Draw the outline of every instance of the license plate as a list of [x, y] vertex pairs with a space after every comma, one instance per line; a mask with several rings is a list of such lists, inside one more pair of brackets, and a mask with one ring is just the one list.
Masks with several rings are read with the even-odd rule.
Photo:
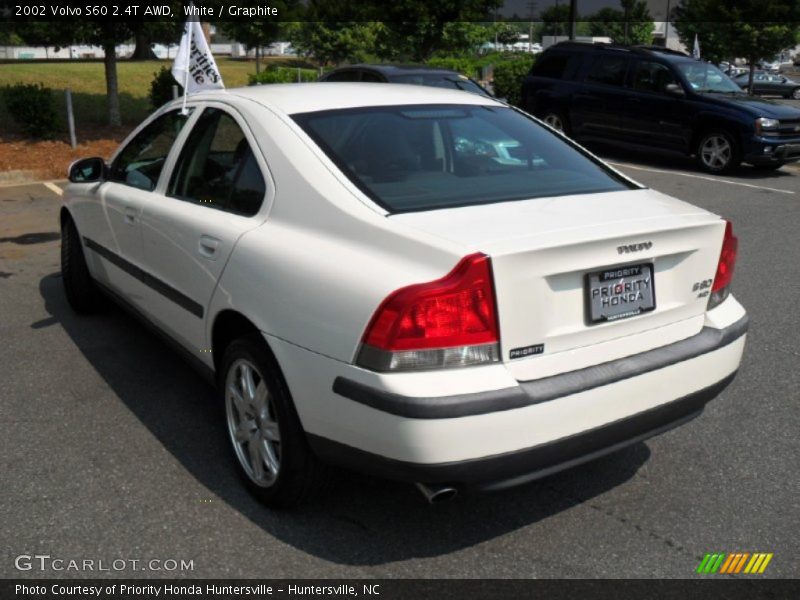
[[652, 263], [609, 268], [598, 272], [586, 274], [586, 291], [589, 310], [589, 319], [592, 323], [617, 320], [634, 316], [655, 309], [655, 295]]

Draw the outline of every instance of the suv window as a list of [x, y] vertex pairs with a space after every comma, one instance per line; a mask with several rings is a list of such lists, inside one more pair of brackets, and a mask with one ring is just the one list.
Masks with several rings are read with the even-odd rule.
[[384, 82], [384, 79], [382, 78], [376, 73], [369, 71], [362, 71], [361, 76], [361, 82]]
[[660, 93], [665, 93], [665, 85], [677, 83], [677, 80], [669, 67], [663, 64], [649, 61], [639, 61], [636, 66], [633, 79], [633, 88], [640, 91], [644, 91]]
[[253, 152], [243, 132], [232, 117], [219, 109], [207, 108], [196, 122], [179, 157], [169, 185], [169, 195], [178, 198], [250, 216], [258, 212], [266, 191], [265, 182]]
[[152, 191], [156, 185], [170, 150], [187, 119], [177, 111], [170, 111], [153, 121], [134, 137], [117, 156], [110, 168], [109, 180], [117, 182], [148, 191]]
[[541, 60], [536, 61], [531, 69], [530, 75], [556, 79], [569, 79], [573, 77], [581, 61], [581, 55], [570, 55], [558, 53], [549, 53], [542, 56]]
[[608, 55], [596, 57], [586, 78], [586, 81], [590, 82], [616, 86], [622, 86], [624, 82], [628, 58], [623, 56], [617, 56]]
[[355, 70], [344, 70], [333, 73], [326, 78], [326, 81], [333, 82], [358, 82], [360, 79], [360, 75], [359, 71]]

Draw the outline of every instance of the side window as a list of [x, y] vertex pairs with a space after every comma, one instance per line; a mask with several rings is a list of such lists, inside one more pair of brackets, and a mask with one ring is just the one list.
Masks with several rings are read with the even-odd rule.
[[361, 81], [364, 82], [385, 82], [378, 74], [368, 71], [363, 71], [361, 74]]
[[155, 187], [167, 157], [171, 148], [187, 119], [180, 115], [178, 111], [171, 111], [154, 120], [133, 138], [128, 144], [117, 156], [110, 168], [109, 180], [117, 182], [148, 191], [152, 191]]
[[615, 86], [622, 86], [624, 81], [628, 59], [623, 56], [600, 56], [596, 58], [586, 79], [587, 82], [597, 83]]
[[353, 70], [344, 70], [331, 74], [325, 81], [336, 82], [358, 82], [360, 79], [360, 72]]
[[665, 65], [658, 63], [645, 61], [637, 62], [634, 74], [633, 81], [633, 88], [640, 91], [644, 91], [660, 93], [665, 93], [666, 86], [677, 82], [671, 70]]
[[542, 59], [535, 62], [531, 70], [531, 75], [542, 77], [557, 79], [562, 79], [567, 68], [568, 56], [564, 54], [550, 53], [542, 57]]
[[182, 150], [171, 178], [168, 192], [170, 196], [249, 216], [259, 212], [266, 190], [265, 181], [251, 148], [244, 134], [233, 118], [219, 109], [207, 108], [196, 122]]

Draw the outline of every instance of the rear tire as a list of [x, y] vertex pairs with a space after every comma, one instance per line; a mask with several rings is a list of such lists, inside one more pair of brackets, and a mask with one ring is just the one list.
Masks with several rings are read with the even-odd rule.
[[541, 119], [552, 128], [569, 136], [570, 130], [568, 121], [566, 118], [560, 111], [546, 111]]
[[724, 130], [710, 130], [700, 135], [696, 146], [696, 156], [700, 167], [707, 172], [717, 174], [730, 172], [741, 164], [741, 156], [738, 144], [734, 136]]
[[76, 227], [72, 219], [67, 217], [62, 224], [61, 235], [61, 264], [62, 280], [67, 300], [74, 311], [79, 314], [93, 314], [100, 308], [101, 293], [92, 279], [87, 266], [81, 240]]
[[794, 99], [800, 100], [800, 88], [796, 88], [791, 92], [790, 96], [793, 100]]
[[238, 338], [225, 349], [219, 374], [219, 392], [224, 405], [228, 436], [232, 448], [237, 471], [248, 489], [259, 501], [273, 508], [288, 508], [307, 502], [317, 495], [329, 480], [328, 468], [320, 462], [309, 447], [290, 394], [276, 361], [259, 333]]

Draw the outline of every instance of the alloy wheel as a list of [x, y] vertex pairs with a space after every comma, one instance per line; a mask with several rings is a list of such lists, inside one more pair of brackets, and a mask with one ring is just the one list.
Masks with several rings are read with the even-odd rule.
[[728, 166], [732, 159], [733, 153], [733, 149], [728, 139], [724, 136], [720, 134], [715, 134], [705, 137], [700, 148], [700, 157], [704, 165], [710, 169], [716, 171], [724, 170]]
[[280, 471], [281, 451], [280, 441], [281, 437], [273, 401], [264, 379], [255, 365], [246, 359], [240, 358], [231, 365], [226, 376], [225, 387], [225, 401], [228, 430], [238, 460], [251, 481], [260, 487], [269, 487], [274, 484]]
[[555, 130], [563, 132], [564, 130], [562, 121], [559, 115], [552, 113], [548, 113], [544, 118], [544, 122]]

